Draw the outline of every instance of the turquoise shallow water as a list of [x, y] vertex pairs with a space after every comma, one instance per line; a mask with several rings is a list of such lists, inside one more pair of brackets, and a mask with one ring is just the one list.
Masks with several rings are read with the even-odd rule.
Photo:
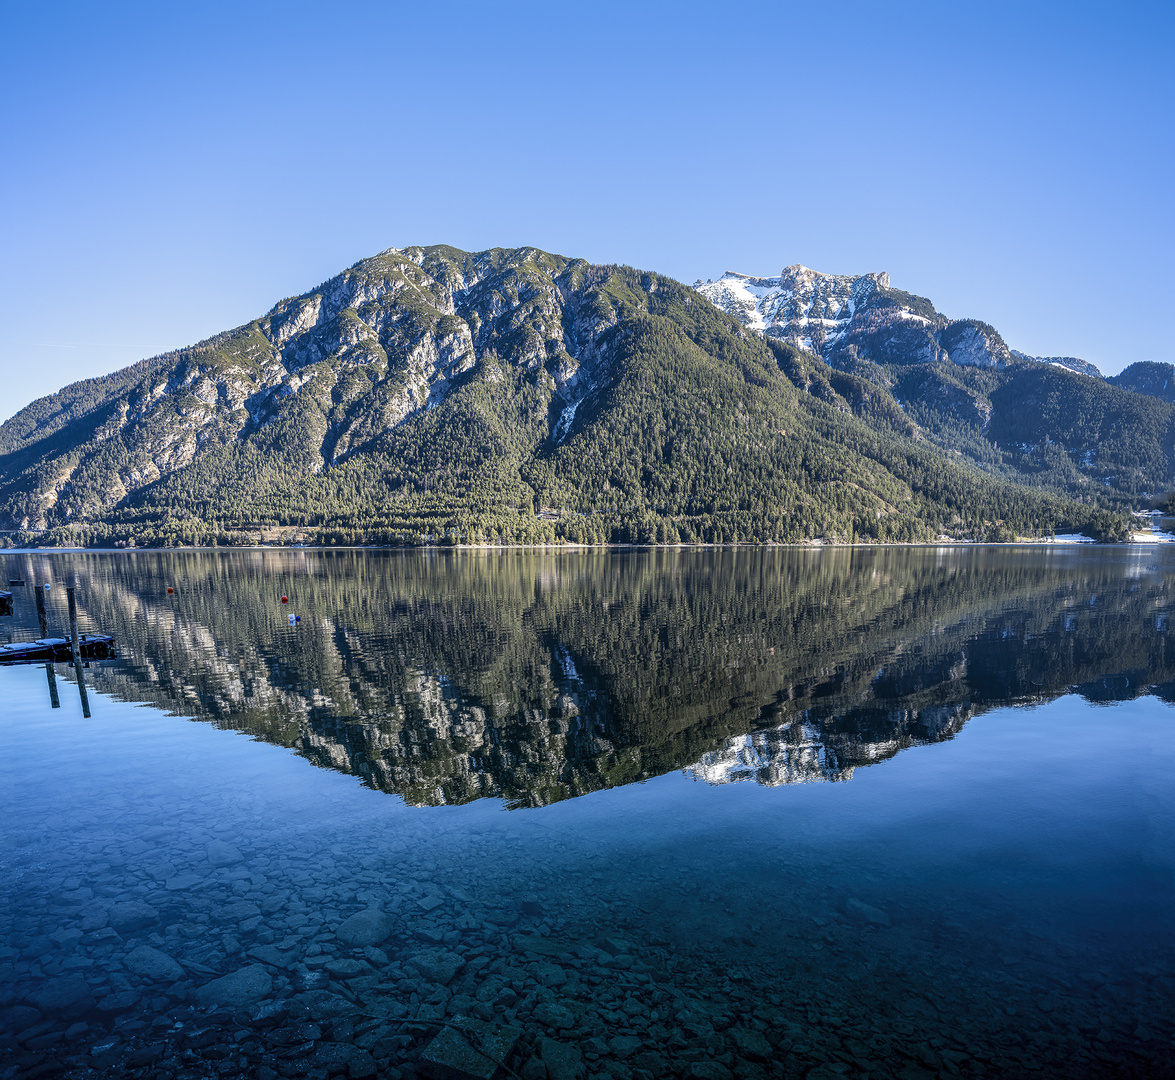
[[[1167, 701], [1166, 566], [1138, 550], [1056, 554], [988, 552], [769, 553], [494, 558], [304, 554], [9, 557], [8, 576], [77, 578], [87, 626], [117, 632], [121, 659], [86, 670], [92, 716], [83, 719], [71, 668], [57, 666], [61, 709], [51, 709], [44, 667], [0, 668], [0, 902], [4, 1075], [410, 1076], [456, 1068], [447, 1032], [468, 1049], [513, 1045], [504, 1067], [527, 1076], [1171, 1076], [1175, 872], [1174, 715]], [[29, 596], [18, 589], [12, 638], [36, 632]]]

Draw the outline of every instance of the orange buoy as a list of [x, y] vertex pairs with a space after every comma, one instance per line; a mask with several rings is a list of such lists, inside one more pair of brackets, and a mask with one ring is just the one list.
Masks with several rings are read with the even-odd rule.
[[169, 586], [168, 588], [167, 586], [167, 593], [170, 594], [174, 594], [174, 588]]
[[284, 604], [288, 604], [288, 596], [282, 594], [281, 599], [281, 603]]

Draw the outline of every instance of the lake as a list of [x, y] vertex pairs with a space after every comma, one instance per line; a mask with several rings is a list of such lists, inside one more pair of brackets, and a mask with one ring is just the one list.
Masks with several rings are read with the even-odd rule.
[[47, 583], [50, 632], [66, 632], [65, 585], [76, 583], [82, 630], [116, 635], [118, 657], [83, 669], [91, 716], [85, 718], [71, 664], [0, 667], [0, 1080], [46, 1076], [451, 1077], [595, 1078], [1172, 1077], [1175, 1022], [1175, 655], [1171, 627], [1175, 554], [1160, 547], [1004, 547], [886, 549], [410, 552], [289, 550], [0, 554], [0, 577], [19, 580], [0, 642], [39, 637], [33, 587]]

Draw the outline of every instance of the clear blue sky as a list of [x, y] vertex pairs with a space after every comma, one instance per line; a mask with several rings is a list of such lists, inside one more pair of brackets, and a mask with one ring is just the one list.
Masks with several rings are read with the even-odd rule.
[[731, 269], [768, 275], [793, 262], [840, 274], [889, 270], [895, 286], [929, 296], [947, 315], [986, 318], [1016, 349], [1089, 358], [1109, 374], [1138, 359], [1172, 360], [1172, 157], [1175, 5], [1168, 3], [493, 3], [9, 3], [0, 8], [0, 148], [0, 420], [41, 394], [239, 324], [383, 247], [446, 242], [467, 249], [528, 244], [597, 261], [629, 263], [691, 281]]

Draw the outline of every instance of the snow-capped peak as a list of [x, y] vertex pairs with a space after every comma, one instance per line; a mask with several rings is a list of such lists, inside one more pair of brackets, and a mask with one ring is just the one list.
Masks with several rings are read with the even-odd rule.
[[861, 308], [876, 289], [889, 287], [889, 275], [882, 273], [854, 276], [822, 274], [798, 263], [787, 267], [776, 277], [759, 277], [728, 271], [717, 280], [696, 283], [694, 287], [718, 307], [739, 318], [745, 325], [774, 337], [800, 338], [805, 347], [818, 351], [841, 334], [855, 312]]

